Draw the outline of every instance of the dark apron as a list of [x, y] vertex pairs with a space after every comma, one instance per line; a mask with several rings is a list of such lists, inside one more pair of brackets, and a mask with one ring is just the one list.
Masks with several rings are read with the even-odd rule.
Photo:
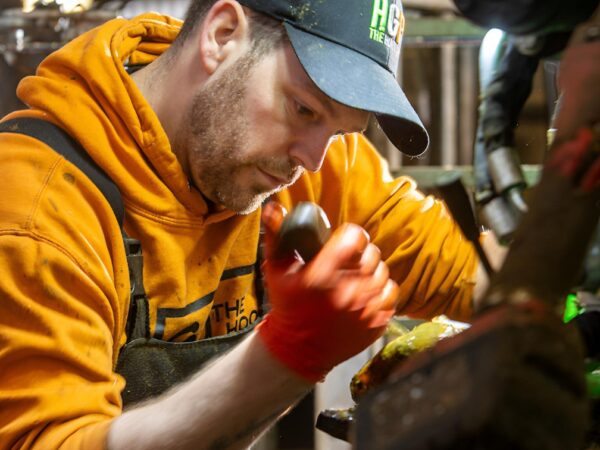
[[[142, 268], [142, 253], [139, 241], [124, 236], [131, 283], [131, 299], [126, 330], [128, 338], [126, 344], [121, 348], [115, 370], [126, 379], [126, 386], [122, 393], [123, 405], [127, 406], [159, 395], [175, 385], [189, 378], [216, 357], [227, 352], [243, 340], [260, 320], [258, 320], [243, 330], [194, 342], [170, 342], [157, 339], [150, 336], [148, 304], [143, 285]], [[257, 297], [262, 303], [259, 307], [259, 316], [263, 315], [264, 296], [260, 268], [261, 244], [259, 248], [255, 270], [255, 286]]]
[[159, 395], [171, 387], [189, 378], [216, 356], [222, 355], [240, 342], [254, 327], [258, 320], [244, 330], [224, 335], [193, 342], [169, 342], [151, 338], [139, 338], [129, 341], [121, 349], [115, 371], [124, 377], [127, 384], [122, 392], [123, 405], [127, 406]]

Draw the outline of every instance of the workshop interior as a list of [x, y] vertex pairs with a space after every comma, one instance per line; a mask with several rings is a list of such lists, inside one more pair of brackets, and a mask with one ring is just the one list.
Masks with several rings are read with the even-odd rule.
[[[600, 122], [588, 124], [595, 134], [593, 148], [569, 173], [542, 169], [570, 164], [552, 154], [553, 145], [562, 133], [556, 122], [564, 95], [559, 80], [562, 56], [569, 46], [600, 40], [600, 13], [598, 0], [511, 0], [404, 0], [405, 27], [398, 81], [430, 134], [429, 149], [416, 158], [398, 153], [373, 119], [365, 133], [388, 162], [392, 175], [413, 177], [422, 191], [443, 198], [467, 239], [472, 242], [491, 281], [485, 307], [471, 325], [439, 317], [429, 322], [396, 316], [378, 344], [339, 367], [253, 447], [258, 450], [291, 449], [343, 450], [510, 449], [600, 449], [600, 242], [598, 190], [580, 190], [591, 182], [585, 168], [593, 166], [600, 147]], [[0, 117], [24, 107], [14, 93], [20, 80], [33, 73], [45, 57], [82, 33], [118, 16], [129, 18], [151, 10], [183, 19], [190, 0], [0, 0]], [[493, 271], [478, 237], [484, 229], [510, 250], [500, 271]]]

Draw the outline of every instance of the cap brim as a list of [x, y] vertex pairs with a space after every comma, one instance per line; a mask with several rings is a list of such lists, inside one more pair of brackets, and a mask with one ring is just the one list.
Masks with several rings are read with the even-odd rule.
[[358, 52], [299, 29], [288, 23], [284, 23], [292, 46], [303, 67], [311, 79], [320, 90], [335, 101], [350, 107], [374, 113], [382, 129], [393, 144], [402, 152], [410, 156], [417, 156], [426, 151], [429, 143], [429, 137], [421, 121], [396, 80], [393, 74], [370, 58]]

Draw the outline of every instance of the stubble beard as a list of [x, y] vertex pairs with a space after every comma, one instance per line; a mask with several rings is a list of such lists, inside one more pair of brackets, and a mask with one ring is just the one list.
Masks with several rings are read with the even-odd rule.
[[[244, 110], [247, 80], [250, 71], [256, 62], [256, 58], [250, 54], [241, 58], [237, 64], [229, 68], [216, 80], [206, 85], [193, 99], [188, 123], [187, 142], [190, 167], [193, 183], [207, 199], [239, 214], [248, 214], [256, 210], [268, 197], [290, 185], [298, 179], [303, 170], [286, 157], [245, 157], [242, 150], [248, 141], [248, 125]], [[247, 186], [240, 186], [238, 175], [244, 171], [254, 170], [257, 166], [290, 181], [285, 185], [267, 192], [258, 184]]]

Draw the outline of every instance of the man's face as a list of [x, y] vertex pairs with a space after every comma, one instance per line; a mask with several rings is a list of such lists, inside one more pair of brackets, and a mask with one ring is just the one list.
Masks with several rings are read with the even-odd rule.
[[182, 131], [184, 138], [179, 144], [184, 146], [190, 178], [208, 200], [241, 214], [246, 214], [256, 210], [267, 197], [294, 183], [305, 170], [317, 171], [321, 166], [327, 146], [332, 137], [344, 132], [361, 130], [366, 126], [367, 113], [352, 109], [332, 101], [317, 89], [304, 71], [288, 43], [259, 59], [248, 52], [216, 75], [194, 96], [188, 122]]

